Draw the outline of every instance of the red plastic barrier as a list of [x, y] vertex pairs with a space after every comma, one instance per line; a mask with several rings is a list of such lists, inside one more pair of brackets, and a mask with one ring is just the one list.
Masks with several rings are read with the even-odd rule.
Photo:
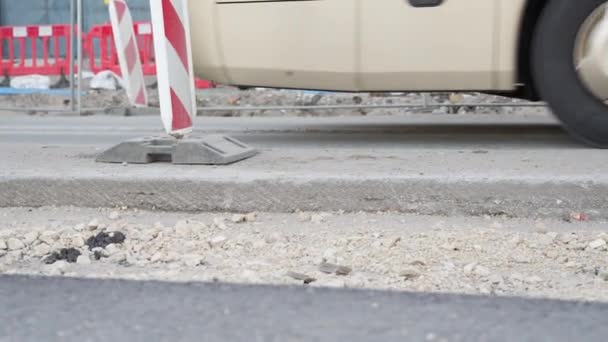
[[[119, 75], [121, 74], [120, 68], [116, 51], [112, 27], [109, 23], [92, 27], [86, 37], [83, 46], [84, 51], [89, 60], [89, 68], [92, 72], [97, 73], [101, 71], [110, 70]], [[151, 25], [148, 23], [135, 23], [134, 27], [138, 42], [139, 51], [143, 69], [145, 75], [156, 75], [156, 70], [154, 60], [153, 39]]]
[[[0, 76], [18, 76], [34, 74], [47, 75], [64, 75], [69, 74], [71, 59], [71, 44], [70, 39], [72, 31], [69, 25], [44, 25], [40, 26], [10, 26], [0, 27]], [[5, 45], [8, 51], [2, 51]], [[38, 56], [39, 48], [42, 53]]]
[[[110, 70], [119, 75], [121, 74], [111, 24], [105, 24], [92, 27], [85, 39], [83, 47], [89, 61], [89, 67], [92, 72], [97, 73], [101, 71]], [[154, 46], [152, 26], [149, 22], [138, 22], [134, 24], [134, 29], [138, 42], [139, 53], [144, 75], [156, 75], [156, 67], [154, 59]], [[210, 88], [214, 87], [213, 82], [196, 79], [196, 87], [199, 89]]]

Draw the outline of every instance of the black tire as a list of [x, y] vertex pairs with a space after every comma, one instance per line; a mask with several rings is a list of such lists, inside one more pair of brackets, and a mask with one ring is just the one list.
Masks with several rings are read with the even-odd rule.
[[585, 143], [599, 148], [608, 148], [608, 106], [591, 93], [584, 84], [576, 71], [574, 57], [577, 35], [588, 17], [601, 5], [606, 3], [606, 0], [549, 0], [538, 22], [533, 39], [532, 48], [532, 70], [534, 81], [542, 99], [548, 103], [554, 113], [563, 124], [565, 129], [576, 138]]

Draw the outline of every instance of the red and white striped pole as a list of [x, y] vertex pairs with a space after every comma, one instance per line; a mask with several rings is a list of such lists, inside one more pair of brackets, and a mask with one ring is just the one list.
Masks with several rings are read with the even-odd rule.
[[162, 120], [166, 131], [170, 135], [180, 138], [192, 132], [192, 120], [196, 113], [196, 104], [190, 29], [187, 0], [150, 0], [154, 37], [154, 42], [158, 82], [158, 87]]
[[128, 97], [132, 105], [139, 107], [147, 107], [148, 103], [148, 99], [141, 61], [139, 55], [139, 51], [136, 38], [131, 14], [125, 0], [110, 0], [109, 7], [110, 17], [114, 34], [115, 43], [122, 76], [126, 89]]

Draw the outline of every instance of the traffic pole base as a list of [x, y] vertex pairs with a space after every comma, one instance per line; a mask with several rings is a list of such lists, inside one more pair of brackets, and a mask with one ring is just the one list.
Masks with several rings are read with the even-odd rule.
[[147, 137], [130, 140], [122, 143], [102, 153], [96, 158], [96, 162], [109, 163], [121, 163], [144, 164], [159, 162], [170, 162], [174, 164], [195, 165], [225, 165], [234, 163], [254, 156], [259, 152], [239, 140], [223, 135], [209, 135], [202, 137], [190, 137], [180, 140], [170, 137]]

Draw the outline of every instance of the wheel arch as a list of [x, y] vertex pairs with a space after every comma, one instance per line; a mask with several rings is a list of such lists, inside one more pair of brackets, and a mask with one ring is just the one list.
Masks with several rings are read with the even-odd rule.
[[552, 0], [528, 0], [525, 5], [519, 31], [519, 35], [517, 59], [518, 72], [517, 77], [519, 84], [523, 84], [523, 87], [519, 88], [516, 96], [532, 100], [539, 100], [539, 95], [535, 85], [534, 79], [532, 75], [531, 64], [531, 55], [533, 39], [536, 27], [544, 8]]

